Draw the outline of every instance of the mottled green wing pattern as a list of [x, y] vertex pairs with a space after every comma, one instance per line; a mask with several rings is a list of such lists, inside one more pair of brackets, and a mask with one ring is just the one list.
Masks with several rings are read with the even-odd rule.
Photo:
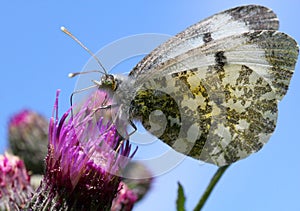
[[[130, 75], [136, 77], [134, 86], [136, 90], [134, 99], [130, 107], [130, 112], [133, 117], [141, 120], [146, 129], [158, 137], [177, 151], [203, 161], [215, 164], [219, 166], [227, 165], [258, 151], [268, 141], [276, 126], [277, 114], [277, 104], [286, 93], [293, 73], [298, 55], [298, 47], [296, 42], [286, 34], [273, 30], [256, 30], [261, 28], [277, 29], [278, 23], [275, 15], [268, 9], [258, 6], [245, 6], [226, 11], [210, 18], [200, 23], [208, 23], [207, 28], [212, 28], [209, 36], [202, 33], [203, 24], [193, 26], [161, 46], [142, 61]], [[225, 28], [211, 20], [217, 21], [222, 16], [228, 16], [232, 17]], [[224, 30], [229, 26], [235, 26], [232, 22], [236, 22], [238, 30], [231, 28], [234, 33], [229, 33], [230, 29]], [[248, 12], [253, 15], [248, 18], [243, 18], [250, 15], [243, 15]], [[217, 29], [214, 28], [213, 24], [218, 25]], [[157, 56], [161, 51], [165, 54]], [[198, 36], [202, 37], [197, 41]], [[237, 17], [242, 17], [241, 21]], [[194, 42], [192, 37], [196, 37]], [[151, 65], [151, 61], [156, 61]]]

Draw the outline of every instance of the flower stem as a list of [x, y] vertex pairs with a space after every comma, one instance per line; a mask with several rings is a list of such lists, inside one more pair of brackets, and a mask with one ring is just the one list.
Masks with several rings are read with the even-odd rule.
[[225, 166], [219, 167], [217, 171], [214, 175], [206, 189], [202, 196], [197, 205], [194, 209], [194, 211], [200, 211], [203, 207], [205, 203], [210, 195], [212, 191], [226, 170], [230, 165]]

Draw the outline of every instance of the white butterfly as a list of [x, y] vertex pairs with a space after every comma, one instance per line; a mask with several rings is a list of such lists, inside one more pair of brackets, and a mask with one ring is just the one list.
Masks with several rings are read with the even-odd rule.
[[214, 15], [186, 29], [155, 49], [134, 67], [127, 78], [116, 75], [105, 74], [100, 81], [94, 81], [100, 89], [109, 90], [114, 98], [114, 103], [119, 106], [118, 119], [140, 120], [146, 129], [177, 151], [200, 160], [222, 166], [227, 165], [245, 157], [261, 149], [268, 140], [275, 129], [277, 117], [277, 105], [286, 93], [293, 73], [298, 55], [298, 47], [296, 41], [288, 35], [278, 31], [279, 21], [273, 11], [265, 7], [257, 5], [248, 5], [230, 9]]

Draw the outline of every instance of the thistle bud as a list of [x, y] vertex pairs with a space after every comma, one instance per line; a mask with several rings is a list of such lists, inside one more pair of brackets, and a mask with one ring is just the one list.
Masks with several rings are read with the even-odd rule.
[[17, 114], [12, 117], [9, 122], [9, 146], [12, 153], [18, 156], [23, 159], [27, 169], [31, 171], [35, 174], [42, 174], [44, 170], [44, 160], [46, 156], [47, 152], [47, 146], [48, 126], [48, 122], [45, 118], [38, 114], [32, 111], [28, 110], [23, 110]]
[[117, 196], [114, 200], [112, 206], [111, 211], [130, 211], [132, 210], [134, 205], [138, 199], [138, 196], [131, 190], [130, 190], [124, 182], [121, 182], [119, 185], [119, 190]]

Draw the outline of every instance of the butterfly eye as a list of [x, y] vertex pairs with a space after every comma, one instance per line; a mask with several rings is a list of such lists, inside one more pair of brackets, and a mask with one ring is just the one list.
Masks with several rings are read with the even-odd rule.
[[117, 84], [114, 76], [112, 75], [104, 75], [101, 80], [101, 86], [99, 87], [104, 88], [108, 88], [112, 90], [115, 90], [117, 86]]

